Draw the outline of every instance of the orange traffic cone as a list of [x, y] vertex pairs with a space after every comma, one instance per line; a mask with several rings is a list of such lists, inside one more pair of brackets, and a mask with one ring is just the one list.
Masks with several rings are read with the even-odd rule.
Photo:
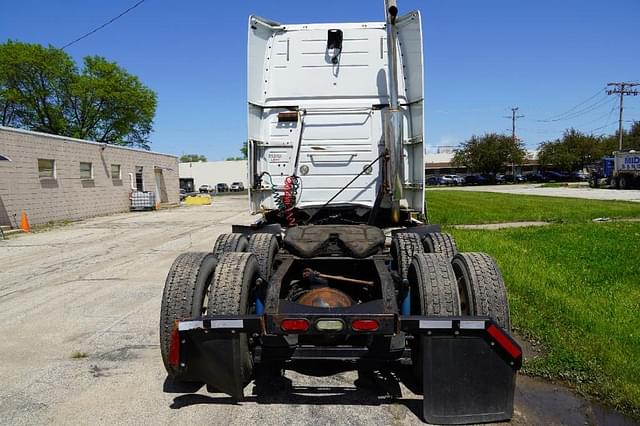
[[22, 217], [21, 218], [21, 222], [20, 229], [25, 232], [31, 232], [29, 223], [28, 218], [26, 212], [23, 211]]

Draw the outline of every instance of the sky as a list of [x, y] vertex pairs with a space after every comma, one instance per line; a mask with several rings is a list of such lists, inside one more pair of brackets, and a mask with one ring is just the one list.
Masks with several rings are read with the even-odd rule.
[[[568, 127], [598, 134], [617, 130], [617, 97], [604, 94], [606, 83], [616, 81], [640, 81], [640, 57], [638, 53], [640, 0], [397, 0], [401, 14], [417, 9], [422, 12], [425, 59], [425, 140], [430, 152], [441, 146], [456, 146], [474, 134], [493, 132], [511, 133], [511, 107], [519, 107], [518, 134], [528, 148], [534, 148], [542, 141], [556, 139]], [[205, 1], [147, 0], [107, 27], [65, 49], [79, 64], [86, 55], [99, 55], [118, 63], [158, 94], [158, 105], [151, 142], [152, 150], [179, 155], [189, 153], [203, 154], [211, 161], [237, 155], [246, 135], [246, 30], [248, 16], [254, 14], [287, 23], [384, 21], [383, 0], [327, 0], [317, 1], [267, 0]], [[132, 6], [137, 0], [0, 0], [0, 42], [10, 39], [60, 47], [95, 28]], [[625, 101], [625, 126], [640, 118], [640, 96], [626, 96]]]

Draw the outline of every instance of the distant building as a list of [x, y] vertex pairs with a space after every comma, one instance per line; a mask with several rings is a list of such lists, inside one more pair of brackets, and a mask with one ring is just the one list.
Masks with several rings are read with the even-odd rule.
[[[452, 162], [456, 149], [448, 147], [437, 147], [436, 152], [432, 153], [427, 152], [425, 155], [425, 172], [427, 176], [432, 175], [460, 174], [464, 175], [469, 173], [465, 166], [454, 166]], [[527, 151], [523, 164], [514, 166], [516, 174], [520, 174], [530, 172], [537, 171], [539, 167], [539, 162], [537, 158], [538, 151]], [[507, 166], [506, 169], [510, 170], [510, 166]]]
[[190, 162], [179, 164], [180, 187], [188, 192], [197, 191], [201, 185], [209, 185], [214, 187], [219, 183], [225, 183], [230, 186], [234, 182], [242, 182], [247, 189], [248, 183], [247, 160], [240, 160], [237, 161]]
[[155, 192], [155, 200], [160, 203], [179, 203], [178, 176], [178, 162], [175, 156], [47, 134], [4, 127], [0, 127], [0, 225], [17, 227], [23, 212], [27, 213], [30, 224], [37, 224], [66, 220], [73, 220], [125, 211], [130, 209], [130, 194], [132, 189]]

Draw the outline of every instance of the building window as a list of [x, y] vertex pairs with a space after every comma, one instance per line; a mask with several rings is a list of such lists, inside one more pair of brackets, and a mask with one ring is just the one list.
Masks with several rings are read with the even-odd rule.
[[80, 179], [83, 180], [89, 180], [93, 179], [93, 172], [92, 163], [86, 162], [80, 162]]
[[136, 170], [135, 176], [135, 180], [136, 188], [139, 191], [144, 191], [143, 172], [143, 167], [141, 166], [136, 166], [135, 170]]
[[44, 178], [55, 179], [55, 161], [51, 159], [38, 159], [38, 169], [40, 178]]
[[111, 176], [113, 180], [121, 180], [121, 166], [118, 164], [111, 164]]

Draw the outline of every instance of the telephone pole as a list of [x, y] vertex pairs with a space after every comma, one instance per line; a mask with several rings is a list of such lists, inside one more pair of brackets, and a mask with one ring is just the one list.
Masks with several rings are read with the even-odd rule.
[[628, 82], [613, 82], [606, 85], [613, 88], [607, 90], [608, 95], [616, 94], [620, 94], [619, 107], [619, 151], [622, 151], [623, 147], [623, 130], [622, 126], [623, 120], [623, 103], [624, 95], [631, 95], [635, 96], [638, 95], [639, 91], [632, 88], [640, 85], [640, 83]]
[[[523, 115], [518, 115], [517, 113], [519, 109], [519, 107], [512, 107], [511, 109], [512, 113], [511, 117], [507, 116], [504, 117], [507, 118], [511, 118], [512, 120], [512, 139], [514, 143], [514, 146], [517, 141], [516, 134], [516, 121], [518, 118], [522, 118], [525, 116]], [[512, 160], [512, 173], [514, 181], [515, 183], [515, 165], [513, 159]]]

